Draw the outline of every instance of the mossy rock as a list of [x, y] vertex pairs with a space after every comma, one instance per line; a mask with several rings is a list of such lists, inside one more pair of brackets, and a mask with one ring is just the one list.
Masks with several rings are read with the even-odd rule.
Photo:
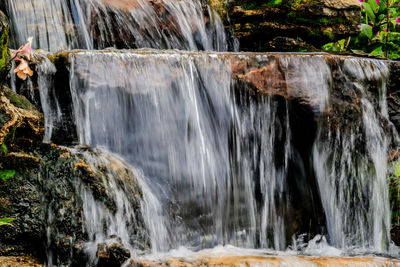
[[6, 87], [3, 87], [3, 91], [5, 95], [10, 101], [13, 105], [19, 108], [31, 111], [37, 111], [36, 107], [24, 96], [16, 93], [14, 92], [10, 89]]
[[8, 62], [10, 58], [9, 53], [8, 47], [9, 35], [9, 29], [8, 20], [4, 13], [0, 11], [0, 82], [2, 82], [7, 75], [9, 71]]
[[[57, 265], [85, 266], [87, 260], [85, 252], [85, 244], [88, 240], [88, 235], [83, 226], [85, 221], [83, 210], [82, 190], [87, 190], [91, 192], [96, 201], [102, 202], [107, 209], [114, 213], [116, 204], [114, 199], [110, 198], [105, 188], [107, 179], [105, 170], [93, 170], [82, 155], [73, 153], [68, 149], [59, 147], [55, 145], [42, 144], [29, 153], [19, 152], [11, 152], [4, 159], [3, 166], [8, 169], [13, 169], [17, 172], [14, 177], [6, 182], [0, 181], [0, 214], [5, 217], [11, 217], [16, 218], [13, 223], [15, 227], [0, 227], [0, 256], [17, 256], [31, 253], [43, 261], [48, 261], [46, 251], [51, 248], [53, 257], [52, 261]], [[133, 193], [131, 197], [137, 211], [137, 216], [134, 227], [135, 231], [142, 233], [146, 232], [140, 210], [140, 201], [141, 193], [137, 184], [133, 184], [131, 189]], [[138, 239], [138, 243], [146, 244], [147, 236], [142, 240]], [[97, 155], [93, 152], [93, 156]]]

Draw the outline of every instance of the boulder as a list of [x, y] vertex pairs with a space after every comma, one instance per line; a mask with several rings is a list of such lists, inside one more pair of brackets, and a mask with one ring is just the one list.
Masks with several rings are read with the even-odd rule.
[[122, 243], [121, 239], [116, 237], [111, 238], [108, 242], [104, 242], [97, 245], [98, 267], [117, 267], [122, 266], [123, 263], [129, 259], [131, 255], [129, 250], [124, 247]]

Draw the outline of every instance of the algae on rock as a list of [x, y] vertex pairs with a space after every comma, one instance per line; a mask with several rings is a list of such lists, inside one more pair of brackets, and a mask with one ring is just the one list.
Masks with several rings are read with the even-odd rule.
[[9, 70], [8, 63], [9, 57], [8, 42], [9, 27], [7, 19], [3, 12], [0, 11], [0, 86], [2, 81], [4, 81], [5, 78], [8, 74]]

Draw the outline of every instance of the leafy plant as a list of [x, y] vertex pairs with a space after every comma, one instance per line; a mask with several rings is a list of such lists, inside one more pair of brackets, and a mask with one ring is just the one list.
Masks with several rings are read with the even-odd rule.
[[[0, 168], [0, 180], [4, 181], [4, 182], [14, 177], [15, 175], [15, 170], [1, 170]], [[7, 155], [8, 151], [7, 145], [4, 142], [0, 147], [0, 158]]]
[[350, 51], [354, 53], [368, 53], [369, 56], [379, 57], [383, 57], [391, 59], [400, 59], [400, 0], [360, 0], [363, 16], [363, 23], [361, 26], [361, 32], [358, 36], [347, 39], [342, 39], [335, 43], [328, 43], [321, 48], [328, 51], [340, 51], [338, 52]]
[[[15, 176], [15, 170], [0, 170], [0, 181], [1, 179], [4, 183]], [[4, 225], [14, 226], [10, 223], [16, 219], [14, 218], [4, 218], [0, 219], [0, 226], [6, 226]], [[7, 145], [3, 143], [0, 147], [0, 158], [7, 155], [8, 151]]]
[[2, 181], [6, 181], [14, 177], [15, 175], [15, 170], [0, 170], [0, 178]]
[[0, 219], [0, 226], [9, 225], [9, 226], [13, 226], [14, 225], [10, 223], [12, 222], [16, 219], [14, 218], [2, 218], [4, 219]]

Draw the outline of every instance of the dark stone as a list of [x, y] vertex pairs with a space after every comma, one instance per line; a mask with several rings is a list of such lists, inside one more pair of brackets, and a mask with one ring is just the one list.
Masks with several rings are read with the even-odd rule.
[[393, 242], [398, 246], [400, 246], [400, 225], [397, 225], [391, 229], [391, 237]]
[[268, 43], [269, 46], [271, 51], [278, 51], [282, 52], [289, 51], [316, 51], [317, 49], [311, 45], [308, 44], [299, 37], [294, 38], [278, 36]]
[[123, 246], [121, 240], [115, 236], [114, 238], [103, 243], [98, 244], [97, 249], [97, 254], [98, 260], [97, 267], [117, 267], [122, 266], [123, 263], [130, 258], [130, 251]]

